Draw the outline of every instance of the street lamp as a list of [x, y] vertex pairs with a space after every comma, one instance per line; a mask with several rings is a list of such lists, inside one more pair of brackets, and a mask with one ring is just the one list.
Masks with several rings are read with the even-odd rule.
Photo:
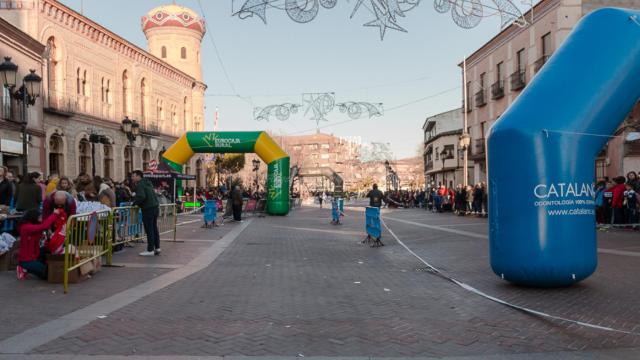
[[388, 191], [390, 190], [389, 181], [389, 173], [390, 165], [388, 160], [385, 160], [384, 164], [385, 166], [385, 174], [386, 186], [386, 190]]
[[259, 190], [258, 171], [259, 171], [260, 165], [260, 160], [256, 159], [253, 159], [252, 162], [253, 166], [253, 170], [255, 173], [255, 182], [256, 194]]
[[127, 115], [121, 122], [122, 126], [122, 130], [125, 134], [129, 143], [130, 150], [129, 152], [130, 160], [130, 165], [133, 169], [133, 148], [135, 144], [136, 139], [140, 133], [140, 127], [139, 123], [135, 120], [130, 120]]
[[11, 57], [4, 57], [5, 61], [0, 66], [0, 78], [5, 88], [9, 89], [12, 98], [22, 105], [21, 113], [22, 139], [23, 150], [22, 167], [23, 176], [26, 176], [28, 171], [27, 146], [27, 125], [26, 112], [28, 107], [34, 105], [37, 98], [40, 96], [41, 90], [40, 86], [42, 78], [35, 73], [35, 70], [30, 69], [30, 73], [23, 78], [23, 83], [18, 90], [14, 92], [14, 90], [17, 85], [17, 80], [18, 66], [11, 61]]

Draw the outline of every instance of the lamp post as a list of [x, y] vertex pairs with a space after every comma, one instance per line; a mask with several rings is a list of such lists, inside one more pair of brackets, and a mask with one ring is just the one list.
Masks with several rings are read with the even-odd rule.
[[389, 185], [390, 181], [389, 177], [390, 175], [389, 173], [390, 165], [388, 160], [385, 160], [384, 164], [385, 166], [385, 171], [386, 189], [388, 191], [390, 191], [390, 187]]
[[134, 148], [136, 138], [140, 135], [140, 127], [139, 123], [135, 120], [130, 120], [127, 115], [121, 122], [122, 126], [122, 130], [125, 134], [129, 143], [130, 151], [129, 150], [130, 161], [130, 165], [133, 169], [133, 146]]
[[253, 170], [255, 173], [255, 182], [256, 194], [259, 190], [258, 171], [259, 171], [260, 165], [260, 160], [256, 159], [253, 159], [252, 162], [253, 166]]
[[0, 77], [4, 86], [11, 92], [11, 98], [21, 103], [21, 126], [23, 151], [22, 166], [23, 177], [27, 175], [28, 169], [28, 160], [27, 149], [28, 145], [27, 134], [27, 126], [26, 111], [29, 106], [35, 105], [36, 99], [40, 96], [41, 90], [40, 86], [42, 78], [35, 73], [35, 70], [30, 69], [30, 73], [25, 76], [22, 81], [22, 85], [15, 91], [17, 84], [17, 78], [18, 66], [11, 61], [11, 57], [4, 57], [5, 61], [0, 66]]
[[459, 150], [463, 152], [463, 184], [465, 188], [468, 186], [468, 149], [470, 145], [471, 139], [469, 133], [464, 132], [459, 138], [459, 142], [458, 144]]

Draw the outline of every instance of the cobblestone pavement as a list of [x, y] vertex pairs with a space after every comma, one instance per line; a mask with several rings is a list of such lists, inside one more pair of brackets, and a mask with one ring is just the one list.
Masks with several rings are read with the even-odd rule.
[[[167, 234], [162, 237], [163, 256], [148, 258], [139, 257], [138, 253], [146, 249], [145, 243], [135, 243], [121, 251], [114, 254], [113, 263], [125, 267], [105, 267], [92, 278], [78, 284], [71, 284], [69, 293], [65, 295], [61, 284], [52, 284], [32, 278], [26, 281], [17, 281], [15, 272], [0, 272], [0, 306], [1, 312], [0, 341], [50, 320], [55, 319], [127, 289], [155, 278], [187, 263], [204, 249], [228, 232], [234, 226], [225, 226], [211, 230], [200, 229], [200, 222], [179, 226], [181, 238], [186, 238], [184, 243], [173, 243], [168, 240], [173, 238]], [[189, 221], [197, 218], [193, 216], [181, 216], [179, 221]]]
[[[211, 266], [176, 283], [36, 349], [35, 353], [52, 354], [156, 355], [176, 356], [180, 355], [325, 356], [477, 356], [525, 354], [530, 358], [568, 358], [573, 350], [599, 351], [611, 349], [618, 351], [640, 345], [638, 337], [610, 333], [530, 316], [471, 294], [464, 289], [422, 270], [425, 266], [384, 233], [385, 247], [374, 249], [362, 245], [363, 213], [349, 210], [342, 226], [329, 225], [329, 211], [303, 207], [289, 216], [255, 219]], [[479, 234], [486, 233], [482, 220], [430, 214], [417, 211], [390, 212], [387, 222], [400, 238], [438, 266], [472, 284], [494, 291], [512, 301], [525, 302], [535, 308], [560, 314], [574, 315], [583, 320], [592, 320], [604, 312], [602, 319], [622, 328], [631, 329], [638, 313], [634, 303], [629, 301], [638, 290], [626, 286], [634, 282], [635, 258], [602, 256], [601, 270], [590, 280], [573, 288], [556, 290], [532, 290], [510, 286], [489, 272], [486, 259], [487, 241], [390, 220], [396, 218], [419, 223], [435, 223]], [[633, 358], [629, 350], [618, 357]], [[616, 273], [624, 279], [613, 281]]]

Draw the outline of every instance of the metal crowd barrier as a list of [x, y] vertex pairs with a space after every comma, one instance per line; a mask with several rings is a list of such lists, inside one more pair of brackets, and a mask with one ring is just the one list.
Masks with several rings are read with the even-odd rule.
[[[112, 265], [113, 246], [143, 239], [145, 235], [140, 208], [131, 206], [127, 206], [86, 214], [80, 214], [72, 216], [67, 221], [65, 241], [64, 268], [64, 292], [68, 293], [69, 274], [86, 264], [104, 256], [106, 257], [106, 266]], [[158, 227], [161, 235], [173, 232], [173, 241], [176, 241], [177, 217], [177, 204], [164, 204], [159, 207]]]
[[144, 238], [145, 236], [144, 228], [142, 222], [141, 212], [139, 208], [132, 206], [127, 206], [123, 207], [112, 208], [113, 216], [113, 227], [114, 227], [112, 243], [113, 246], [124, 244], [134, 241], [138, 241]]
[[76, 271], [82, 266], [96, 259], [106, 256], [107, 265], [111, 265], [112, 259], [112, 237], [111, 237], [113, 213], [109, 210], [102, 210], [102, 211], [86, 214], [73, 215], [68, 219], [66, 227], [64, 263], [64, 292], [68, 293], [69, 275], [70, 271]]
[[173, 241], [176, 241], [177, 215], [177, 208], [176, 204], [164, 204], [160, 205], [158, 221], [158, 227], [160, 235], [166, 234], [172, 232], [173, 232]]

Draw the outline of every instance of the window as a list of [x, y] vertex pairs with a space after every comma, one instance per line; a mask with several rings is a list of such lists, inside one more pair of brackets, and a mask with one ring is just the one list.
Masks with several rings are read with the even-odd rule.
[[435, 149], [435, 160], [439, 160], [439, 149], [437, 146]]
[[517, 71], [521, 72], [525, 71], [525, 61], [524, 57], [525, 49], [523, 48], [516, 53], [516, 61]]
[[471, 83], [469, 80], [466, 85], [466, 93], [467, 97], [465, 101], [467, 110], [469, 110], [471, 106]]
[[321, 148], [325, 149], [329, 149], [330, 148], [330, 144], [323, 144], [322, 143]]
[[146, 93], [146, 80], [144, 77], [141, 81], [140, 86], [140, 107], [141, 111], [140, 113], [140, 117], [142, 124], [146, 124], [146, 100], [147, 102]]
[[481, 90], [484, 90], [485, 86], [486, 71], [480, 74], [479, 84], [480, 83]]
[[187, 131], [187, 127], [188, 109], [188, 101], [187, 97], [185, 97], [183, 103], [183, 130]]
[[128, 98], [128, 74], [126, 69], [123, 73], [122, 78], [122, 97], [123, 105], [122, 109], [123, 113], [123, 117], [129, 115]]
[[77, 95], [80, 95], [81, 93], [81, 77], [80, 72], [81, 72], [80, 68], [77, 68], [76, 77], [76, 87]]
[[321, 159], [329, 159], [329, 154], [321, 154]]
[[187, 57], [187, 51], [186, 47], [182, 47], [181, 50], [181, 57], [182, 59], [186, 59]]
[[496, 66], [496, 82], [501, 82], [503, 78], [504, 74], [504, 62], [499, 62]]
[[551, 37], [551, 33], [550, 32], [542, 36], [541, 41], [542, 39], [542, 55], [546, 57], [551, 55], [552, 51]]
[[83, 73], [82, 84], [82, 95], [85, 96], [87, 95], [87, 72], [86, 69]]
[[12, 114], [12, 105], [11, 94], [9, 89], [3, 86], [2, 89], [2, 118], [7, 120], [11, 120]]
[[167, 50], [165, 46], [162, 46], [161, 51], [161, 58], [163, 58], [163, 59], [167, 57]]
[[110, 80], [107, 80], [106, 84], [105, 95], [105, 102], [109, 104], [111, 103], [110, 92]]

